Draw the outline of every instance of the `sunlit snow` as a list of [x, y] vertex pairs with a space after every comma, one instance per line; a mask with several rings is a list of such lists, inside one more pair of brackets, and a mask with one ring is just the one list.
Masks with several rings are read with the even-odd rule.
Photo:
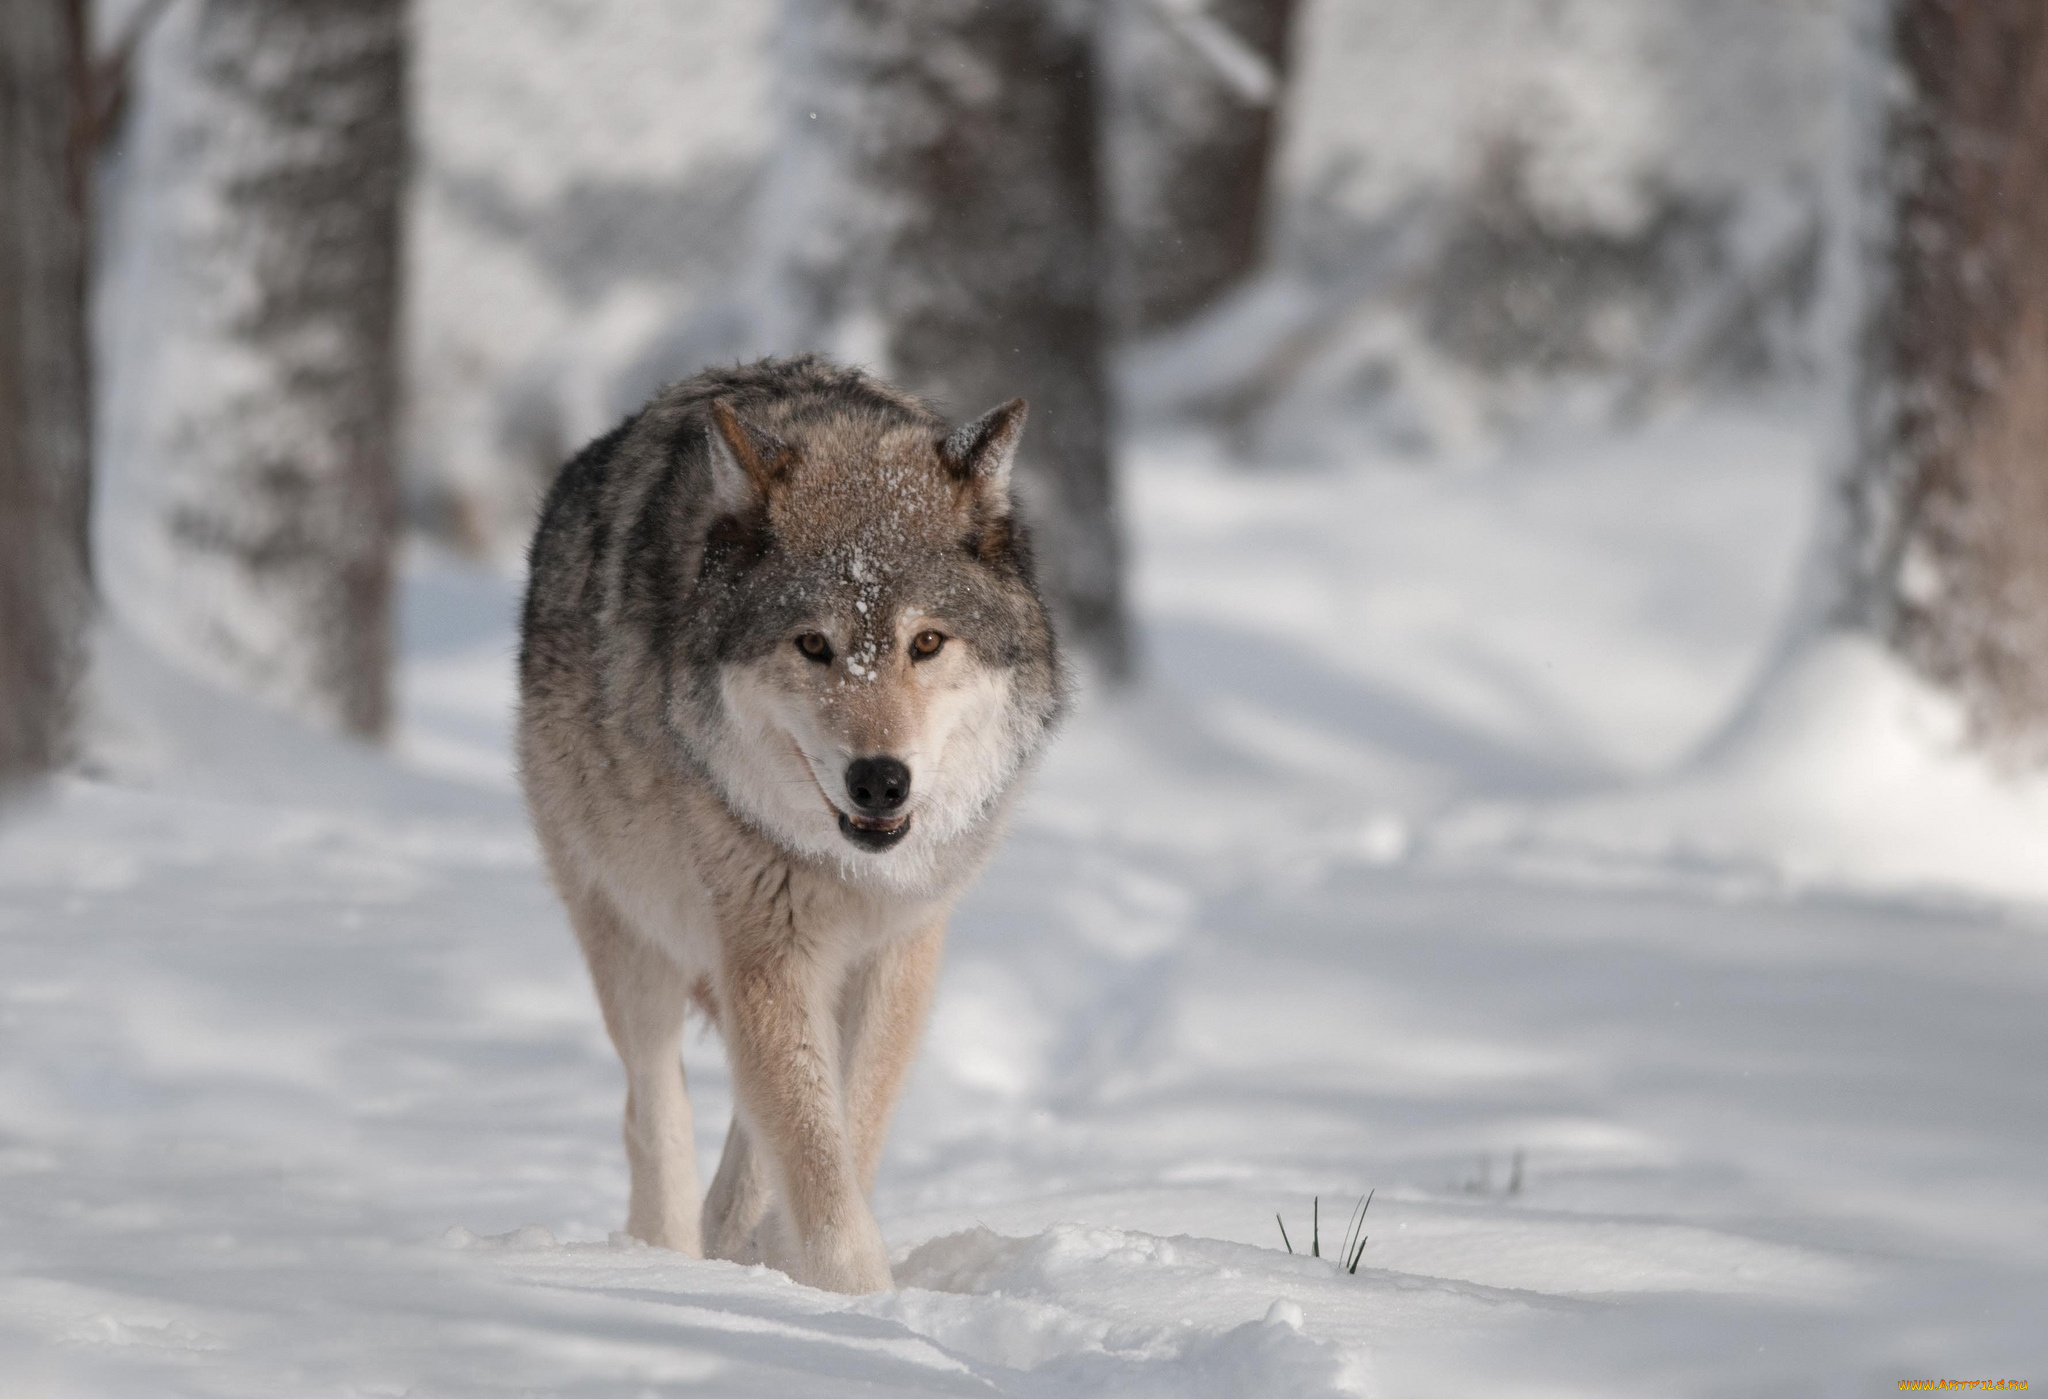
[[[506, 746], [516, 584], [416, 559], [405, 593], [404, 725], [389, 758], [310, 737], [186, 679], [116, 632], [102, 645], [95, 764], [0, 830], [0, 1349], [8, 1394], [925, 1394], [1130, 1395], [1871, 1393], [1909, 1377], [2029, 1377], [2048, 1305], [2048, 1102], [2040, 1093], [2048, 939], [2033, 896], [2035, 809], [1898, 714], [1903, 681], [1880, 659], [1818, 661], [1848, 723], [1827, 723], [1797, 676], [1747, 718], [1736, 707], [1771, 660], [1810, 518], [1809, 439], [1798, 420], [1721, 414], [1586, 441], [1561, 438], [1458, 471], [1363, 465], [1339, 476], [1231, 471], [1188, 444], [1142, 443], [1129, 481], [1146, 683], [1085, 710], [1057, 749], [992, 871], [960, 910], [940, 999], [875, 1194], [900, 1288], [856, 1301], [625, 1241], [620, 1075], [520, 811]], [[700, 1037], [685, 1049], [707, 1173], [731, 1103], [720, 1053]], [[1329, 1260], [1346, 1214], [1375, 1189], [1356, 1276]], [[1326, 1258], [1306, 1257], [1314, 1207]]]

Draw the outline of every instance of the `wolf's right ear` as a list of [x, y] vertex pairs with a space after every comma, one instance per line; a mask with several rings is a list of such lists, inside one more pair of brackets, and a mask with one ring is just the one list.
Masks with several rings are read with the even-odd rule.
[[1020, 397], [1003, 403], [977, 419], [957, 429], [942, 441], [939, 450], [942, 461], [959, 478], [970, 483], [985, 507], [995, 515], [1006, 515], [1010, 508], [1010, 481], [1016, 453], [1028, 413], [1028, 404]]
[[781, 440], [741, 419], [728, 398], [718, 398], [709, 403], [711, 425], [706, 435], [711, 474], [713, 516], [745, 515], [761, 504], [794, 460], [795, 452]]

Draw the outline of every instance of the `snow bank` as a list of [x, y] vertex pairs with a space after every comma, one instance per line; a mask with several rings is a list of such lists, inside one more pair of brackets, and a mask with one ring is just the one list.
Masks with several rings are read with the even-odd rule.
[[1822, 635], [1790, 659], [1705, 754], [1670, 777], [1629, 790], [1536, 808], [1480, 810], [1447, 821], [1441, 833], [1447, 850], [1516, 849], [1539, 859], [1768, 873], [1789, 886], [1948, 894], [2036, 902], [2048, 900], [2048, 776], [2001, 771], [1968, 741], [1965, 713], [1957, 702], [1910, 671], [1893, 653], [1865, 635]]

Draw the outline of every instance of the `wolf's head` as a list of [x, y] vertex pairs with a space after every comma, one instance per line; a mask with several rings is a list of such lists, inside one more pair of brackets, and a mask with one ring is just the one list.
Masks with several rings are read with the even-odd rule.
[[1010, 476], [1027, 409], [1015, 399], [954, 431], [921, 404], [856, 374], [839, 373], [782, 390], [748, 384], [704, 401], [689, 417], [700, 433], [707, 493], [696, 593], [704, 631], [694, 638], [694, 682], [671, 708], [696, 731], [701, 757], [730, 806], [791, 851], [834, 859], [853, 877], [908, 888], [927, 882], [959, 839], [979, 829], [1043, 742], [1064, 701], [1065, 680], [1044, 607], [1034, 585], [1026, 536], [1011, 507]]

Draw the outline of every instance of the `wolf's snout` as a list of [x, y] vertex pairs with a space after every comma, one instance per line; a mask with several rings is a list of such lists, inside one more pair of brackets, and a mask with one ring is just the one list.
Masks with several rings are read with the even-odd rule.
[[908, 799], [911, 785], [911, 772], [905, 764], [893, 757], [879, 756], [856, 759], [846, 769], [846, 785], [851, 800], [863, 814], [886, 815], [902, 807]]

